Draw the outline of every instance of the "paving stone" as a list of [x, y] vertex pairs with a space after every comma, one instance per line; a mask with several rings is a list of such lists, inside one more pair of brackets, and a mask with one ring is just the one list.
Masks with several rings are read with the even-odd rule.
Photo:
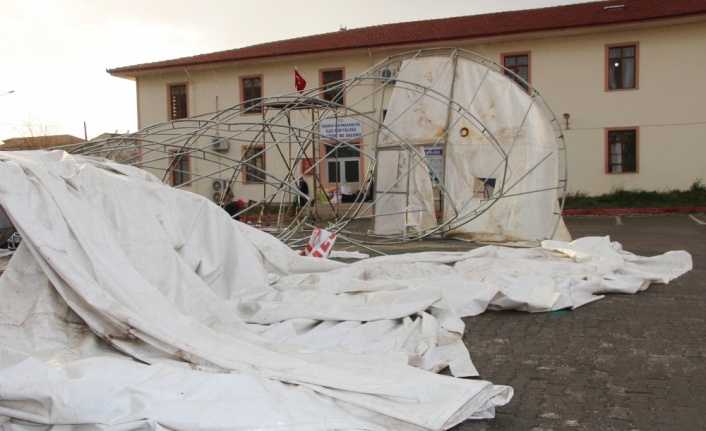
[[[622, 224], [616, 225], [614, 217], [566, 217], [565, 221], [574, 238], [589, 236], [608, 236], [622, 245], [623, 249], [641, 256], [652, 256], [674, 250], [687, 250], [692, 256], [695, 269], [665, 285], [654, 285], [635, 295], [608, 295], [603, 299], [566, 313], [491, 312], [465, 319], [467, 331], [463, 338], [471, 352], [471, 356], [482, 377], [498, 384], [507, 384], [515, 388], [515, 395], [508, 405], [497, 408], [494, 420], [467, 421], [455, 427], [453, 431], [504, 430], [640, 430], [649, 431], [706, 429], [706, 329], [706, 226], [697, 223], [687, 215], [672, 216], [621, 217]], [[499, 382], [493, 376], [504, 377]]]

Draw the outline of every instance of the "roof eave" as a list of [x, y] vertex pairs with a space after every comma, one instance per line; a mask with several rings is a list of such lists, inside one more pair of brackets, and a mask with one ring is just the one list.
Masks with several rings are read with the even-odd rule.
[[229, 63], [241, 63], [316, 55], [373, 49], [392, 49], [410, 46], [451, 43], [495, 40], [509, 37], [516, 38], [531, 36], [535, 37], [560, 32], [570, 34], [579, 34], [585, 31], [600, 29], [612, 30], [618, 27], [632, 28], [655, 23], [660, 21], [667, 23], [697, 21], [704, 20], [705, 14], [690, 14], [651, 18], [642, 18], [617, 22], [588, 24], [573, 26], [555, 26], [518, 32], [514, 31], [487, 33], [480, 35], [460, 35], [456, 37], [419, 39], [394, 42], [388, 41], [364, 46], [356, 46], [324, 47], [319, 49], [305, 50], [288, 53], [267, 54], [230, 58], [214, 59], [210, 58], [198, 60], [199, 56], [195, 56], [193, 60], [189, 61], [189, 57], [162, 62], [117, 68], [106, 70], [110, 75], [127, 79], [133, 79], [141, 75], [159, 72], [165, 72], [187, 68], [210, 66], [216, 66]]

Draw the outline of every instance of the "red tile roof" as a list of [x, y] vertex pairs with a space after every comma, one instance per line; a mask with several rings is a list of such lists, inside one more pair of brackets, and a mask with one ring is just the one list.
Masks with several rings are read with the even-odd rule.
[[449, 42], [545, 32], [632, 24], [671, 19], [706, 16], [706, 0], [608, 0], [545, 8], [390, 24], [341, 31], [267, 43], [236, 49], [176, 59], [116, 68], [107, 71], [111, 74], [121, 76], [132, 76], [136, 73], [174, 68], [300, 55], [367, 48], [376, 48]]

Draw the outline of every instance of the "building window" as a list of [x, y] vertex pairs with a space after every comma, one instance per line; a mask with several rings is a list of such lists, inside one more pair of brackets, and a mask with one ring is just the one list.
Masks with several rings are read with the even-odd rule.
[[176, 84], [174, 85], [169, 85], [170, 114], [169, 119], [172, 120], [180, 119], [188, 117], [187, 102], [187, 84]]
[[263, 95], [262, 88], [262, 76], [255, 76], [253, 77], [247, 77], [241, 78], [241, 100], [249, 113], [262, 113], [261, 100]]
[[321, 76], [322, 86], [324, 87], [323, 98], [325, 100], [337, 104], [344, 105], [344, 97], [343, 90], [339, 85], [343, 79], [343, 69], [337, 69], [335, 70], [329, 70], [321, 71]]
[[330, 144], [325, 144], [327, 173], [327, 180], [328, 184], [336, 184], [340, 183], [359, 184], [360, 180], [360, 159], [361, 155], [358, 144], [350, 145], [344, 145], [338, 146]]
[[188, 185], [190, 182], [190, 159], [187, 150], [184, 149], [180, 150], [169, 150], [169, 172], [170, 184], [173, 186]]
[[244, 163], [243, 173], [244, 171], [244, 182], [249, 183], [265, 183], [265, 146], [253, 146], [251, 147], [243, 147], [243, 153], [242, 160]]
[[607, 153], [608, 157], [607, 170], [608, 173], [614, 173], [637, 172], [638, 165], [637, 160], [638, 149], [637, 136], [637, 129], [622, 129], [620, 130], [607, 130]]
[[527, 92], [529, 92], [530, 72], [530, 62], [529, 53], [519, 53], [517, 54], [506, 54], [502, 55], [503, 65], [507, 70], [504, 71], [505, 75], [511, 78]]
[[629, 44], [631, 45], [609, 46], [606, 47], [607, 53], [607, 86], [608, 90], [633, 89], [637, 89], [638, 48], [637, 44]]

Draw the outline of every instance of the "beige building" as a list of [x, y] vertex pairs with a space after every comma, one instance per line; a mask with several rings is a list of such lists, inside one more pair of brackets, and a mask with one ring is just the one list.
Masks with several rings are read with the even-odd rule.
[[[706, 0], [667, 2], [660, 0], [597, 1], [557, 7], [396, 24], [349, 30], [263, 44], [227, 51], [108, 70], [111, 75], [136, 81], [139, 128], [166, 121], [209, 113], [256, 98], [294, 92], [294, 67], [307, 80], [307, 87], [324, 85], [356, 76], [387, 57], [403, 52], [436, 47], [455, 47], [475, 52], [517, 73], [538, 90], [562, 123], [568, 156], [568, 191], [601, 194], [617, 188], [650, 190], [685, 189], [698, 180], [706, 180], [706, 122], [703, 115], [706, 93], [700, 74], [706, 67]], [[247, 196], [249, 185], [243, 175], [239, 196]], [[227, 151], [237, 157], [243, 149], [232, 147]], [[382, 104], [371, 103], [371, 110], [383, 110]], [[197, 161], [184, 166], [198, 172]], [[210, 190], [194, 190], [207, 195]], [[323, 98], [336, 98], [323, 92]], [[360, 142], [363, 148], [372, 142]]]

